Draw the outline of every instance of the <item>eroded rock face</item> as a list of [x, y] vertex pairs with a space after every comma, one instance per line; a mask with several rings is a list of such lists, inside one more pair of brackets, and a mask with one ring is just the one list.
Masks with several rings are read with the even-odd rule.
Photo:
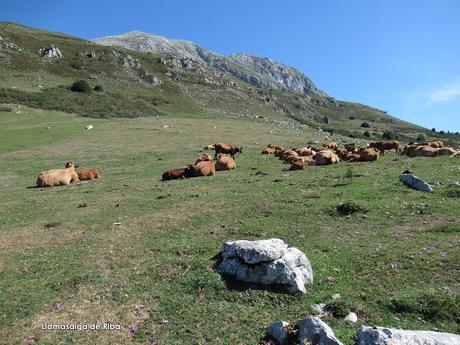
[[299, 344], [310, 343], [316, 345], [343, 345], [335, 336], [333, 331], [327, 324], [317, 317], [309, 317], [299, 321], [298, 325], [299, 333]]
[[62, 58], [63, 56], [63, 55], [59, 49], [53, 45], [51, 47], [47, 48], [43, 48], [39, 50], [39, 54], [40, 53], [42, 57], [50, 59], [58, 58]]
[[286, 286], [291, 293], [306, 293], [305, 285], [310, 285], [313, 281], [313, 273], [310, 263], [305, 254], [296, 248], [289, 248], [281, 239], [269, 239], [271, 240], [251, 241], [237, 241], [225, 243], [222, 252], [222, 261], [219, 266], [218, 269], [221, 274], [230, 276], [240, 281], [269, 285], [273, 284]]
[[446, 333], [427, 331], [423, 331], [403, 330], [380, 327], [374, 327], [362, 326], [358, 332], [358, 340], [357, 345], [460, 345], [460, 335]]

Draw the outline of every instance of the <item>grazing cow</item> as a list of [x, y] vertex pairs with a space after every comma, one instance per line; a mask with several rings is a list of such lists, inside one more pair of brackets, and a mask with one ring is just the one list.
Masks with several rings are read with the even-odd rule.
[[233, 159], [236, 158], [233, 156], [237, 153], [243, 153], [243, 147], [236, 147], [235, 145], [220, 143], [216, 143], [218, 144], [214, 144], [214, 146], [215, 154], [214, 159], [216, 159], [218, 154], [220, 153], [225, 154], [230, 154]]
[[376, 142], [371, 142], [369, 143], [369, 147], [378, 149], [380, 151], [381, 155], [384, 155], [384, 152], [390, 150], [394, 149], [397, 155], [398, 153], [399, 155], [399, 150], [400, 142], [398, 141], [378, 141]]
[[187, 168], [173, 168], [175, 169], [170, 169], [166, 172], [162, 174], [162, 181], [177, 179], [183, 179], [187, 177]]
[[215, 162], [215, 167], [216, 171], [230, 170], [236, 168], [236, 163], [234, 159], [228, 156], [224, 155], [220, 155], [216, 163]]
[[330, 150], [323, 150], [319, 152], [313, 157], [315, 161], [315, 165], [326, 165], [338, 163], [340, 159], [339, 158], [335, 153]]
[[418, 146], [413, 150], [409, 156], [410, 157], [414, 157], [418, 156], [423, 157], [436, 157], [438, 154], [438, 149], [430, 146]]
[[93, 168], [91, 169], [83, 169], [78, 171], [77, 173], [79, 180], [91, 180], [96, 179], [101, 177], [101, 176], [98, 170]]
[[75, 171], [75, 164], [71, 161], [67, 161], [65, 169], [54, 169], [43, 172], [38, 176], [36, 183], [37, 187], [49, 187], [63, 185], [67, 185], [73, 182], [80, 182], [77, 174]]
[[360, 150], [359, 151], [360, 161], [374, 161], [378, 159], [380, 155], [380, 153], [377, 149], [369, 148], [364, 148]]
[[438, 148], [437, 151], [437, 155], [440, 156], [454, 156], [457, 152], [457, 151], [449, 147], [444, 147], [442, 148]]
[[430, 142], [425, 142], [420, 144], [419, 146], [429, 146], [435, 148], [443, 148], [444, 146], [443, 142], [441, 141], [428, 141]]
[[185, 177], [196, 177], [207, 176], [211, 176], [215, 175], [216, 172], [215, 163], [214, 161], [201, 161], [194, 165], [190, 165], [186, 168]]

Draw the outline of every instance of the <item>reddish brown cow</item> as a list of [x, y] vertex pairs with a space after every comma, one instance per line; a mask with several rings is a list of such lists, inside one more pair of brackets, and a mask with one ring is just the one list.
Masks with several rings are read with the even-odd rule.
[[243, 147], [238, 147], [234, 145], [221, 143], [218, 143], [214, 145], [215, 154], [214, 159], [216, 159], [218, 154], [220, 153], [225, 154], [230, 154], [232, 158], [236, 158], [233, 156], [237, 153], [242, 153], [243, 151]]
[[207, 176], [211, 176], [215, 175], [216, 172], [215, 163], [214, 161], [201, 161], [194, 165], [189, 165], [186, 170], [185, 175], [187, 177], [196, 177]]
[[187, 168], [173, 168], [175, 169], [170, 169], [162, 175], [162, 181], [177, 179], [183, 179], [187, 177], [186, 175], [187, 173]]
[[77, 173], [79, 180], [92, 180], [101, 177], [101, 176], [98, 170], [93, 168], [94, 169], [84, 169], [77, 171]]

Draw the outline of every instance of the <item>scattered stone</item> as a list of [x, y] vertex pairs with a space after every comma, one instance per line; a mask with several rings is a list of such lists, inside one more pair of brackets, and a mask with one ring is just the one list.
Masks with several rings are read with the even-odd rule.
[[460, 344], [460, 335], [430, 331], [403, 330], [399, 329], [394, 329], [382, 327], [376, 327], [362, 326], [358, 331], [357, 335], [358, 337], [357, 345], [453, 345]]
[[327, 306], [325, 303], [318, 303], [320, 304], [315, 304], [311, 306], [312, 310], [320, 317], [325, 317], [333, 315], [328, 311]]
[[313, 281], [313, 273], [310, 263], [305, 254], [296, 248], [287, 246], [281, 239], [270, 239], [269, 240], [249, 241], [237, 241], [224, 243], [222, 251], [222, 260], [218, 267], [220, 273], [242, 281], [267, 285], [273, 284], [287, 286], [289, 293], [306, 293], [305, 284], [310, 285]]
[[78, 206], [78, 208], [84, 208], [88, 207], [87, 203], [80, 203]]
[[347, 316], [343, 319], [346, 321], [352, 323], [356, 323], [358, 321], [358, 317], [357, 317], [356, 313], [352, 312], [349, 312]]
[[94, 128], [95, 127], [91, 124], [88, 125], [87, 126], [86, 124], [85, 129], [89, 130]]
[[317, 317], [309, 317], [298, 322], [299, 334], [299, 343], [302, 344], [309, 342], [316, 345], [343, 345], [335, 336], [331, 328], [324, 322]]
[[161, 325], [168, 323], [168, 320], [164, 318], [160, 318], [159, 322], [157, 322]]
[[267, 331], [266, 331], [268, 335], [272, 337], [275, 341], [277, 345], [286, 345], [288, 344], [289, 334], [287, 327], [289, 326], [289, 323], [284, 321], [277, 321], [268, 326]]
[[332, 300], [335, 300], [333, 301], [338, 300], [341, 298], [341, 295], [337, 293], [338, 294], [335, 294], [331, 296]]
[[416, 176], [410, 173], [404, 173], [400, 175], [400, 181], [401, 181], [408, 186], [414, 189], [419, 190], [425, 192], [433, 192], [433, 187]]

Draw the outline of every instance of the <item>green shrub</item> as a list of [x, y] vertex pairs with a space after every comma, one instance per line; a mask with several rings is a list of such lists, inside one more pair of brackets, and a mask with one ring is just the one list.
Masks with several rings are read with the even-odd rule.
[[423, 134], [419, 134], [416, 139], [417, 142], [425, 142], [426, 140], [426, 136]]
[[385, 133], [382, 134], [382, 138], [388, 140], [392, 140], [397, 139], [397, 137], [395, 133], [391, 131], [387, 131], [389, 130], [383, 132]]
[[370, 135], [372, 134], [368, 131], [365, 131], [363, 134], [363, 136], [368, 137], [372, 136]]
[[94, 87], [94, 91], [102, 92], [103, 91], [103, 87], [101, 85], [97, 85]]
[[91, 89], [88, 83], [84, 80], [81, 80], [74, 82], [71, 87], [71, 91], [78, 92], [87, 93], [91, 92]]
[[366, 128], [370, 128], [370, 124], [367, 122], [363, 122], [361, 125], [361, 127]]

